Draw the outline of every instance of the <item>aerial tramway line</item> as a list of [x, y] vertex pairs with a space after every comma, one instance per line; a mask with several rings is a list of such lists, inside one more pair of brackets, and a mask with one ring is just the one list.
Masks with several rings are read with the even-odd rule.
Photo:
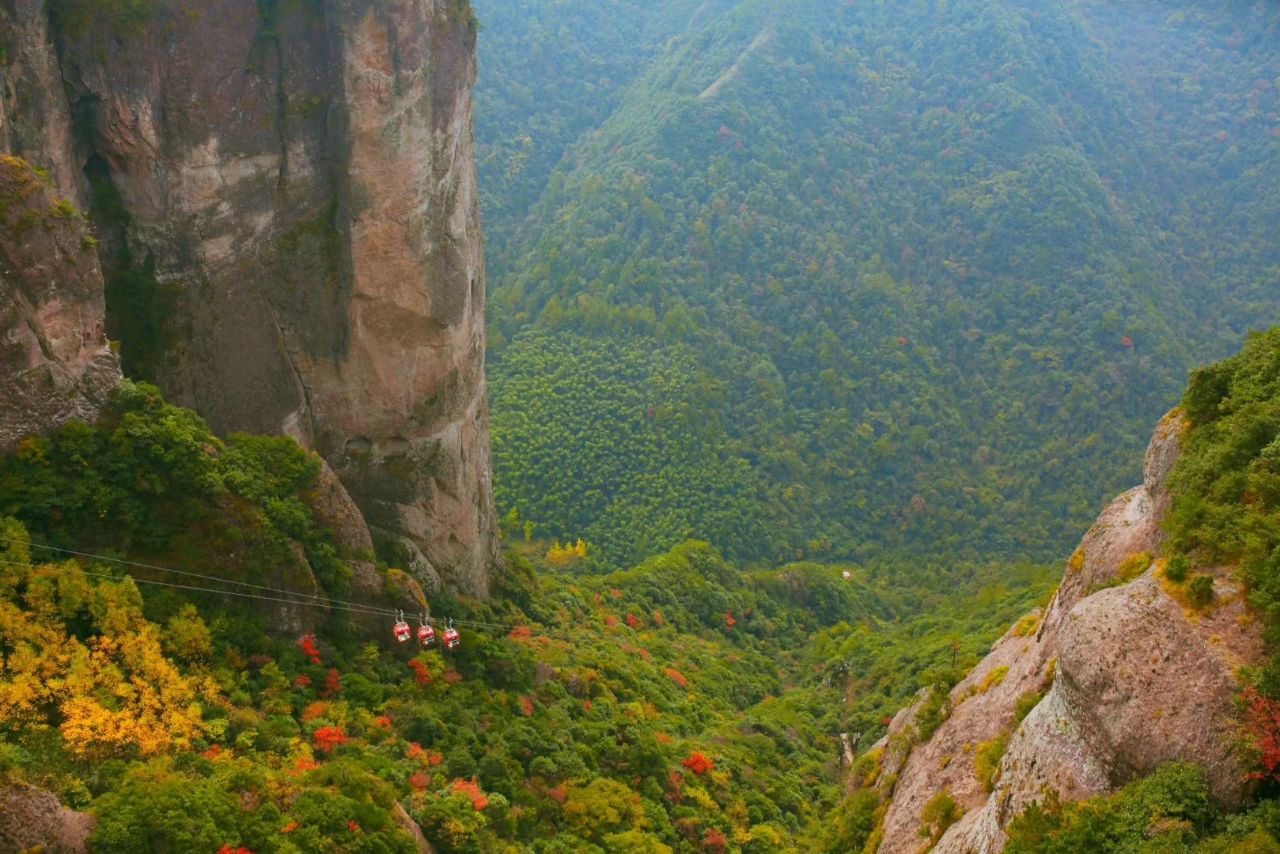
[[[304, 607], [315, 607], [394, 619], [392, 630], [395, 640], [400, 644], [409, 642], [415, 634], [405, 617], [404, 611], [272, 587], [133, 561], [11, 538], [0, 537], [0, 543], [20, 544], [32, 548], [67, 555], [242, 588], [238, 590], [222, 589], [130, 576], [135, 583], [205, 593], [272, 602]], [[436, 620], [425, 613], [420, 616], [416, 636], [423, 649], [434, 646], [437, 641]], [[461, 645], [461, 637], [453, 618], [448, 618], [438, 638], [443, 650], [453, 650]], [[457, 625], [511, 631], [519, 627], [478, 621], [457, 620]], [[82, 573], [88, 577], [119, 581], [116, 576], [81, 568]], [[0, 565], [36, 568], [39, 564], [0, 559]]]

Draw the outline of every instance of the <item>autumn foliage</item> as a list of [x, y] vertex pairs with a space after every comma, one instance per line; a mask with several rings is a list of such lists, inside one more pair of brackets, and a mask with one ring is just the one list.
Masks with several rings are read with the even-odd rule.
[[316, 749], [325, 752], [330, 752], [347, 743], [349, 739], [343, 728], [334, 726], [327, 726], [317, 729], [313, 735], [313, 743]]
[[692, 752], [690, 756], [683, 760], [681, 764], [686, 768], [690, 770], [697, 775], [702, 775], [708, 772], [714, 768], [714, 762], [699, 752]]
[[314, 635], [308, 634], [300, 638], [299, 645], [303, 653], [313, 665], [320, 665], [322, 661], [316, 642]]
[[1280, 701], [1263, 696], [1256, 688], [1250, 687], [1243, 692], [1243, 715], [1245, 732], [1257, 754], [1258, 770], [1251, 775], [1255, 780], [1280, 780]]
[[477, 781], [474, 778], [470, 780], [458, 779], [454, 780], [452, 786], [453, 791], [465, 795], [470, 799], [473, 809], [478, 812], [484, 810], [488, 805], [488, 799], [481, 790]]
[[665, 668], [664, 673], [673, 681], [682, 688], [687, 688], [689, 684], [688, 679], [678, 670], [674, 668]]

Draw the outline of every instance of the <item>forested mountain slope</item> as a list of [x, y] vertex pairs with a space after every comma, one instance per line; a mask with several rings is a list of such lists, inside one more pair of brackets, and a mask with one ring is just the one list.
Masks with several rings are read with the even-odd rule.
[[[1029, 2], [1025, 0], [829, 4], [814, 0], [633, 3], [542, 2], [476, 3], [483, 22], [477, 129], [489, 242], [497, 500], [548, 536], [586, 536], [604, 565], [622, 565], [690, 535], [707, 537], [738, 559], [803, 555], [867, 557], [884, 553], [1047, 556], [1065, 551], [1107, 496], [1134, 480], [1147, 426], [1173, 403], [1191, 365], [1234, 349], [1246, 328], [1273, 323], [1278, 305], [1275, 223], [1280, 143], [1280, 12], [1268, 4]], [[614, 447], [649, 447], [625, 472], [601, 463]], [[698, 435], [702, 450], [685, 462], [663, 440], [674, 434]], [[587, 407], [574, 402], [586, 384], [610, 386]], [[616, 369], [615, 350], [628, 351], [632, 370]], [[550, 467], [539, 446], [560, 447]]]

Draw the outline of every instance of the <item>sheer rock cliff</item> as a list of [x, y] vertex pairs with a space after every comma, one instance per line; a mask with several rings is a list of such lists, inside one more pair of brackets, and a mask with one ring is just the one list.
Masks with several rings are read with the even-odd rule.
[[[490, 480], [484, 353], [485, 272], [474, 164], [471, 94], [475, 73], [475, 24], [465, 0], [160, 0], [101, 6], [88, 0], [0, 3], [0, 30], [6, 55], [0, 135], [8, 151], [46, 173], [48, 190], [91, 218], [99, 245], [68, 262], [73, 235], [57, 263], [80, 265], [41, 280], [59, 294], [42, 309], [50, 328], [85, 327], [81, 352], [46, 354], [46, 386], [60, 389], [38, 403], [0, 404], [0, 441], [91, 413], [115, 364], [99, 327], [117, 341], [126, 374], [157, 383], [172, 401], [195, 408], [220, 432], [286, 433], [321, 454], [354, 499], [382, 553], [433, 589], [441, 584], [482, 597], [498, 550]], [[0, 288], [0, 318], [8, 327], [24, 292], [7, 273]], [[1, 339], [4, 377], [19, 363], [20, 330]]]

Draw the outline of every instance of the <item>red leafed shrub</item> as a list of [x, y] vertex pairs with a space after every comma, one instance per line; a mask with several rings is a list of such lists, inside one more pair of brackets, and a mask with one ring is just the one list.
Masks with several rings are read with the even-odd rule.
[[310, 687], [312, 683], [311, 679], [305, 675], [299, 675], [294, 681], [293, 683], [296, 688], [305, 689]]
[[426, 789], [429, 783], [429, 779], [427, 775], [421, 772], [416, 772], [408, 778], [408, 782], [411, 787], [418, 791], [422, 791]]
[[414, 679], [417, 684], [425, 686], [432, 682], [432, 678], [427, 665], [416, 658], [409, 661], [409, 666], [413, 671], [414, 675]]
[[690, 770], [697, 775], [701, 775], [706, 773], [714, 768], [714, 763], [709, 759], [699, 752], [694, 752], [689, 757], [682, 761], [682, 765]]
[[531, 717], [534, 713], [534, 704], [531, 698], [522, 695], [518, 697], [519, 705], [524, 716]]
[[635, 615], [628, 613], [625, 618], [625, 621], [628, 626], [633, 629], [637, 629], [640, 625], [640, 620]]
[[660, 731], [655, 734], [655, 736], [658, 742], [662, 744], [670, 744], [673, 740], [669, 734]]
[[510, 631], [507, 637], [512, 640], [520, 640], [530, 638], [532, 635], [532, 631], [528, 626], [520, 625]]
[[284, 834], [291, 833], [299, 829], [300, 825], [298, 822], [294, 821], [288, 824], [282, 828], [280, 832]]
[[217, 854], [253, 854], [252, 850], [242, 847], [233, 847], [229, 845], [224, 845], [218, 850]]
[[214, 744], [201, 754], [205, 758], [211, 761], [216, 761], [220, 756], [222, 752], [221, 746], [217, 744]]
[[349, 741], [347, 734], [341, 727], [331, 726], [318, 728], [313, 735], [313, 742], [316, 748], [324, 752], [330, 752]]
[[706, 831], [702, 841], [702, 849], [709, 854], [724, 854], [727, 848], [728, 841], [724, 834], [719, 829], [711, 828]]
[[406, 756], [410, 759], [426, 759], [427, 753], [418, 742], [410, 742]]
[[731, 610], [725, 615], [725, 623], [726, 627], [731, 628], [735, 626], [737, 622]]
[[445, 672], [444, 677], [444, 681], [449, 684], [455, 684], [463, 680], [462, 674], [455, 670], [450, 669]]
[[433, 767], [438, 766], [443, 762], [443, 753], [436, 751], [430, 751], [427, 756], [427, 761], [429, 765]]
[[615, 615], [610, 614], [605, 615], [605, 623], [606, 627], [611, 628], [616, 627], [619, 622]]
[[453, 782], [453, 790], [467, 795], [471, 801], [473, 808], [477, 811], [481, 811], [487, 807], [488, 803], [487, 797], [484, 795], [474, 777], [472, 780], [455, 779]]
[[356, 833], [360, 833], [361, 831], [360, 825], [354, 820], [348, 820], [348, 828], [350, 832]]
[[588, 699], [582, 701], [582, 707], [584, 711], [591, 711], [593, 707], [592, 701]]
[[665, 626], [665, 618], [661, 611], [655, 610], [651, 616], [652, 621], [656, 627], [661, 628]]
[[340, 672], [335, 668], [330, 668], [327, 673], [324, 687], [321, 692], [322, 696], [329, 697], [336, 697], [341, 691]]
[[546, 795], [558, 804], [562, 805], [566, 802], [568, 795], [567, 787], [562, 783], [547, 790]]
[[683, 688], [687, 688], [689, 683], [686, 677], [678, 670], [674, 668], [665, 668], [664, 673], [681, 687]]
[[1280, 702], [1264, 696], [1253, 687], [1249, 687], [1243, 692], [1244, 712], [1244, 726], [1246, 734], [1258, 754], [1257, 763], [1261, 769], [1250, 775], [1253, 779], [1280, 779]]
[[313, 634], [306, 634], [300, 639], [299, 644], [304, 654], [313, 665], [320, 665], [322, 660]]
[[374, 719], [374, 724], [377, 728], [388, 731], [391, 730], [393, 723], [390, 717], [383, 715], [384, 716], [379, 716]]

